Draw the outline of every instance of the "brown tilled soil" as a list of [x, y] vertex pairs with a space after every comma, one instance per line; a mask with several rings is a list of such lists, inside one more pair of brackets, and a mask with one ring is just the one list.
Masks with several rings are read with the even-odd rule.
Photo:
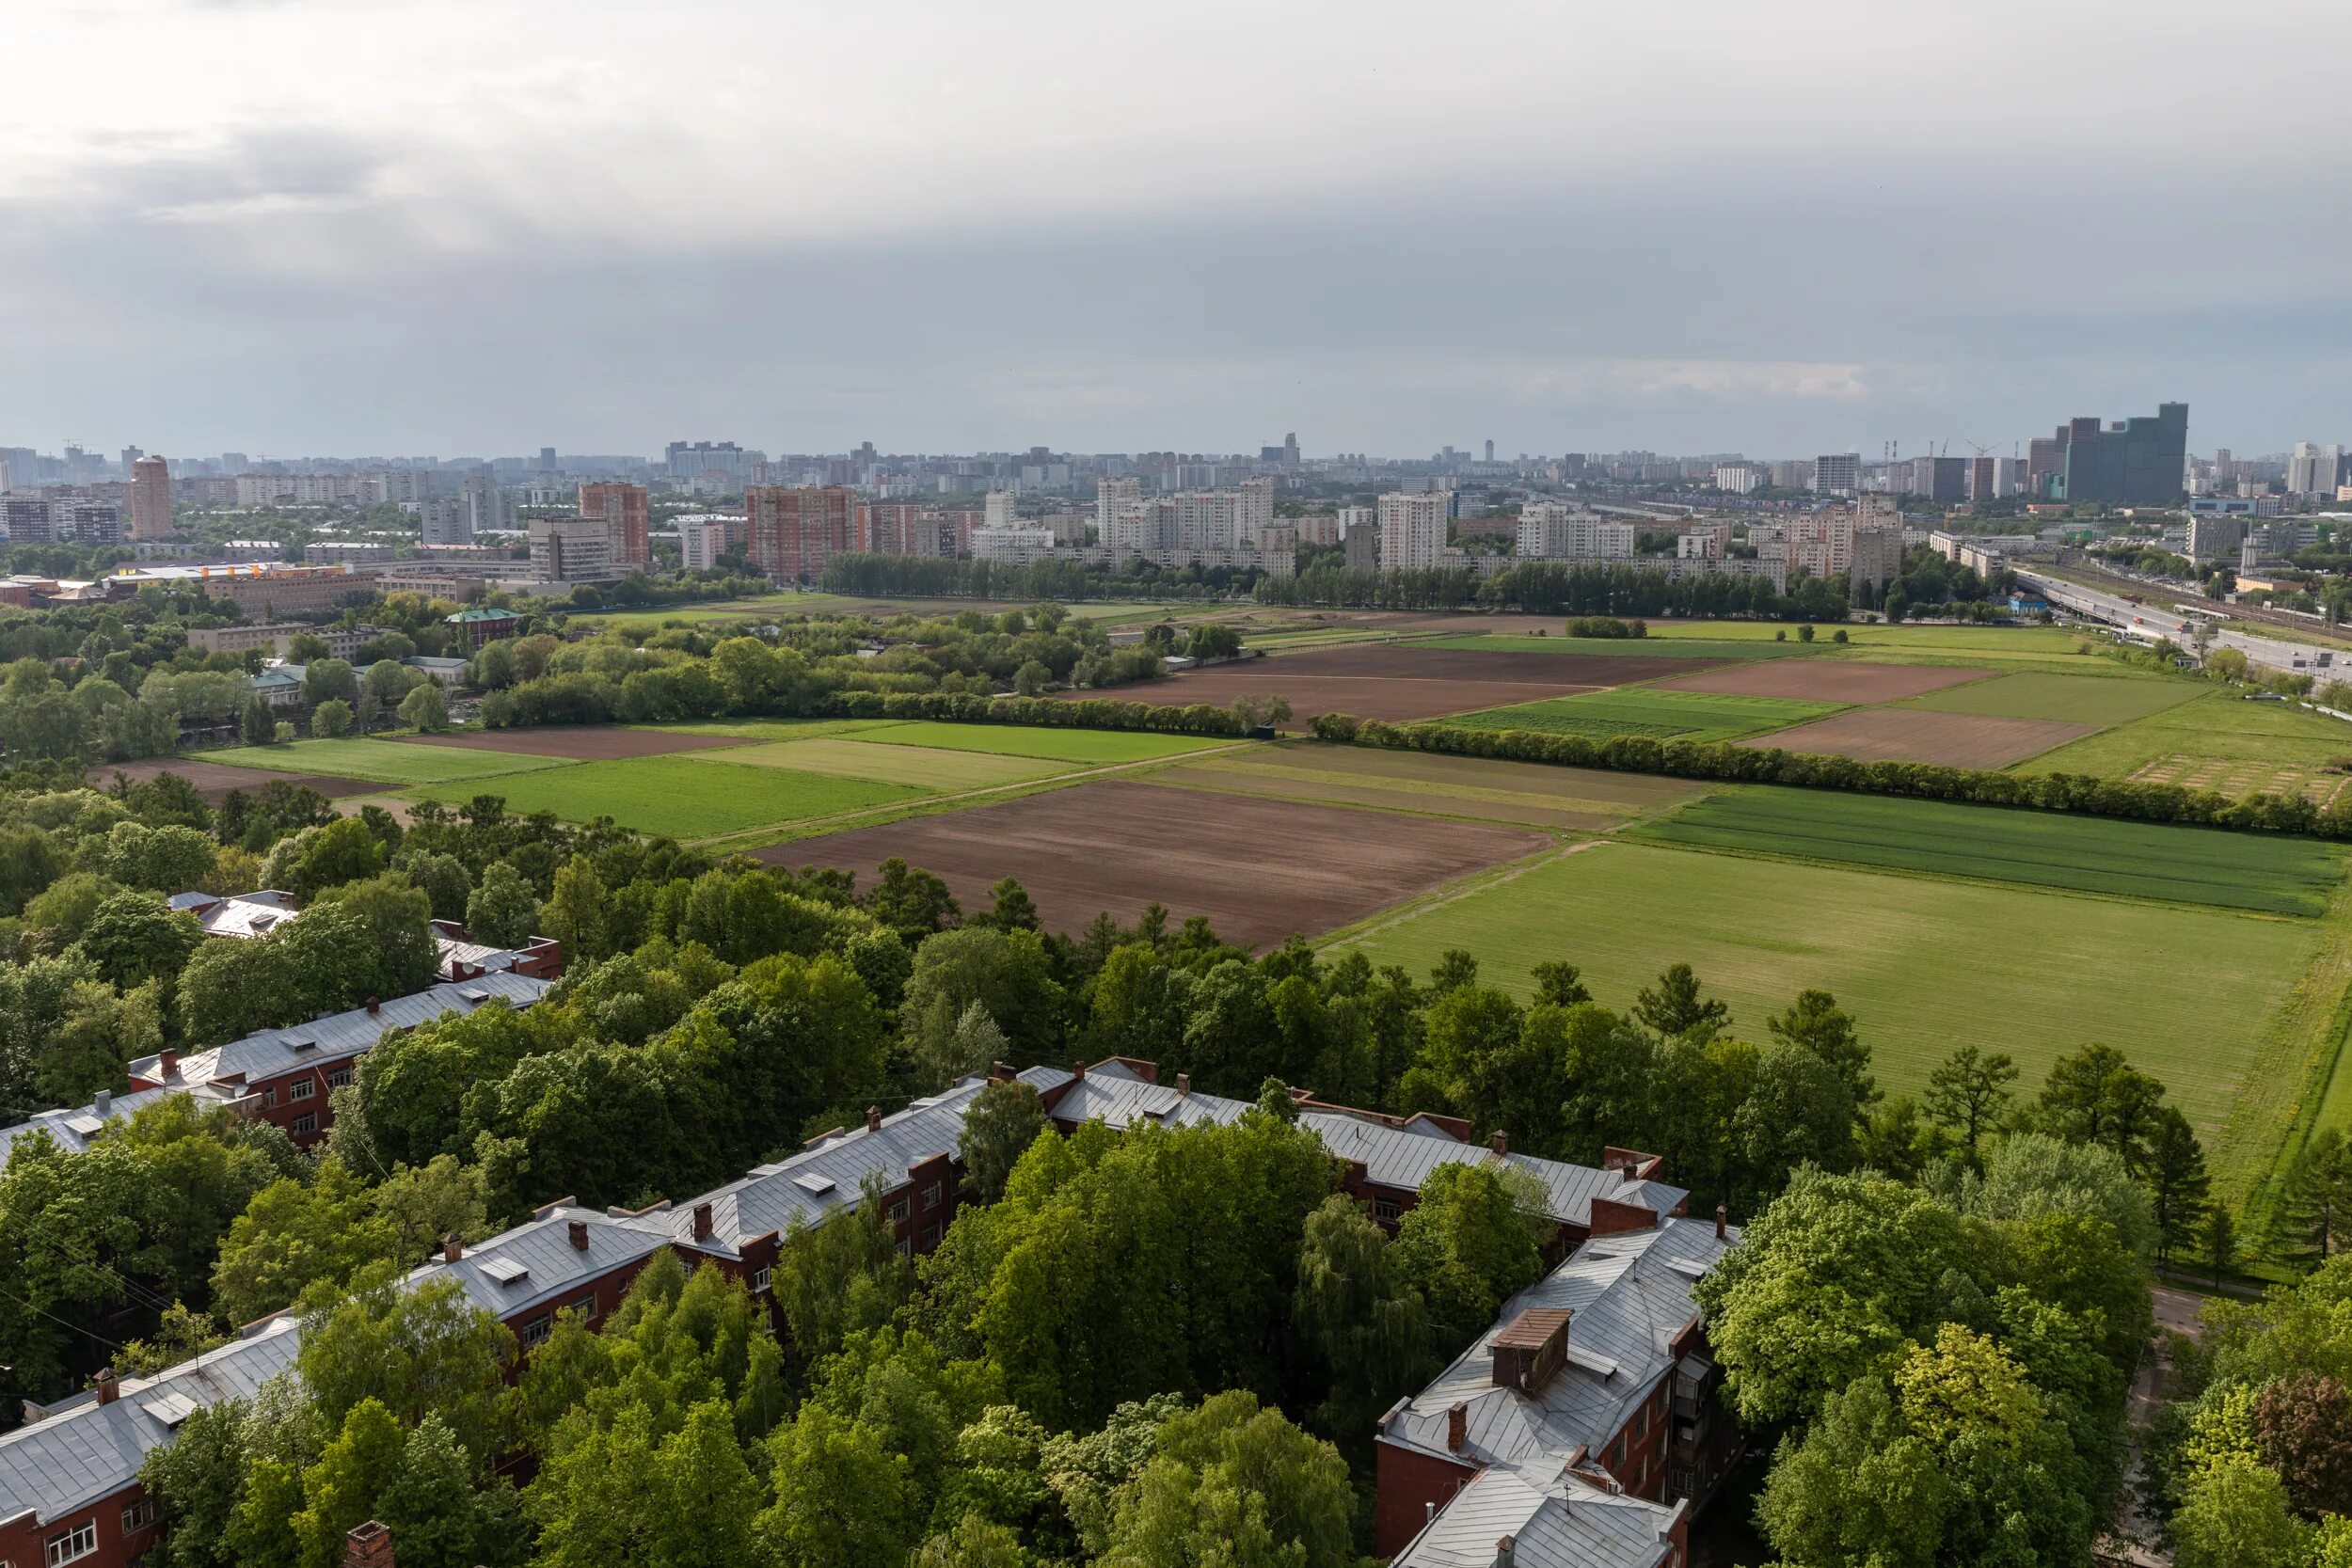
[[1761, 659], [1660, 683], [1661, 689], [1750, 696], [1815, 700], [1862, 705], [1899, 701], [1983, 678], [1991, 673], [1982, 669], [1883, 664], [1813, 658]]
[[1919, 709], [1882, 708], [1855, 710], [1740, 742], [1744, 746], [1843, 756], [1864, 761], [1900, 760], [1972, 768], [1998, 768], [2098, 732], [2100, 726], [2023, 719], [1942, 713]]
[[1546, 833], [1497, 826], [1398, 817], [1339, 807], [1108, 780], [1007, 802], [794, 842], [756, 852], [768, 864], [837, 866], [870, 881], [880, 862], [893, 855], [943, 877], [967, 911], [988, 908], [992, 884], [1008, 875], [1020, 879], [1049, 928], [1075, 933], [1104, 910], [1130, 926], [1153, 900], [1168, 908], [1173, 922], [1202, 914], [1225, 940], [1253, 949], [1278, 944], [1294, 932], [1327, 932], [1463, 875], [1542, 849], [1552, 841]]
[[614, 726], [545, 726], [399, 737], [413, 743], [519, 754], [550, 756], [587, 761], [614, 760], [756, 744], [753, 738], [630, 729]]
[[328, 798], [381, 793], [387, 787], [378, 782], [230, 766], [189, 758], [150, 758], [132, 762], [94, 765], [87, 771], [94, 787], [112, 788], [118, 771], [136, 784], [168, 771], [189, 782], [208, 802], [216, 805], [230, 788], [253, 792], [275, 779], [309, 787]]
[[1294, 708], [1289, 727], [1301, 730], [1313, 715], [1332, 711], [1388, 721], [1420, 720], [1627, 684], [1694, 667], [1688, 659], [1416, 648], [1406, 644], [1328, 648], [1219, 665], [1147, 684], [1073, 695], [1104, 697], [1165, 705], [1226, 705], [1246, 694], [1285, 697]]

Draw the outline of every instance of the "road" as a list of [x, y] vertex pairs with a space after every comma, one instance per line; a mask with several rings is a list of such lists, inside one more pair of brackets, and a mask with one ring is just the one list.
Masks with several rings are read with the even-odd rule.
[[[2173, 608], [2174, 603], [2208, 604], [2191, 595], [2169, 594], [2158, 584], [2146, 585], [2146, 603], [2135, 604], [2119, 594], [2022, 568], [2015, 571], [2020, 583], [2048, 599], [2053, 605], [2118, 628], [2143, 641], [2167, 637], [2185, 649], [2192, 641], [2195, 624]], [[2343, 652], [2225, 629], [2215, 632], [2212, 645], [2242, 651], [2250, 662], [2271, 669], [2330, 677], [2335, 671], [2352, 666], [2352, 651]]]

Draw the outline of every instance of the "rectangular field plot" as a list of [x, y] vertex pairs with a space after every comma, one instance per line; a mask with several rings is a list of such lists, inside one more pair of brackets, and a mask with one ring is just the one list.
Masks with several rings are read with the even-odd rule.
[[1799, 700], [1844, 705], [1870, 705], [1899, 701], [1982, 677], [1984, 671], [1946, 667], [1911, 666], [1829, 659], [1759, 663], [1723, 669], [1659, 683], [1658, 689]]
[[2163, 1082], [2209, 1144], [2231, 1112], [2277, 1012], [2315, 954], [2323, 925], [2259, 919], [2178, 904], [2127, 903], [2047, 892], [1604, 841], [1453, 897], [1360, 927], [1334, 944], [1423, 975], [1448, 947], [1477, 952], [1483, 980], [1530, 994], [1532, 965], [1554, 958], [1579, 964], [1598, 1003], [1621, 1010], [1671, 962], [1690, 961], [1707, 990], [1729, 1002], [1733, 1034], [1762, 1040], [1767, 1020], [1809, 987], [1830, 990], [1855, 1018], [1879, 1084], [1890, 1093], [1919, 1093], [1932, 1067], [1963, 1043], [2010, 1053], [2023, 1071], [2021, 1093], [2037, 1091], [2056, 1056], [2091, 1042], [2108, 1042]]
[[818, 738], [767, 743], [702, 755], [727, 765], [744, 765], [901, 784], [930, 791], [959, 791], [1025, 782], [1069, 771], [1072, 765], [983, 752], [895, 744], [878, 745], [853, 738]]
[[1415, 821], [1408, 832], [1367, 832], [1368, 813], [1338, 807], [1105, 780], [991, 805], [803, 839], [755, 852], [770, 864], [833, 866], [868, 878], [891, 855], [943, 877], [966, 911], [987, 908], [991, 885], [1008, 875], [1021, 879], [1049, 929], [1076, 932], [1104, 911], [1131, 925], [1152, 901], [1165, 905], [1174, 921], [1202, 914], [1225, 940], [1253, 948], [1278, 944], [1293, 933], [1327, 931], [1475, 871], [1536, 852], [1552, 841], [1543, 832], [1480, 823]]
[[862, 742], [990, 753], [1071, 763], [1106, 765], [1181, 755], [1236, 743], [1225, 737], [1135, 732], [920, 721], [880, 723], [857, 736]]
[[2214, 789], [2234, 797], [2252, 792], [2300, 792], [2316, 800], [2328, 800], [2344, 785], [2346, 768], [2352, 768], [2352, 724], [2288, 703], [2249, 702], [2227, 690], [2216, 690], [2037, 757], [2019, 770], [2037, 774], [2062, 772], [2173, 784], [2192, 789]]
[[565, 767], [566, 758], [454, 747], [426, 746], [375, 738], [325, 738], [207, 752], [205, 761], [242, 768], [333, 775], [396, 784], [432, 784]]
[[1152, 772], [1153, 782], [1282, 799], [1589, 832], [1606, 831], [1692, 798], [1708, 786], [1676, 780], [1516, 762], [1367, 750], [1305, 743], [1260, 749]]
[[2193, 700], [2212, 689], [2195, 681], [2088, 675], [2062, 675], [2030, 672], [2006, 674], [1918, 697], [1905, 705], [1921, 710], [2043, 720], [2101, 726], [2122, 724]]
[[2093, 818], [2031, 811], [1802, 790], [1750, 787], [1724, 791], [1630, 831], [1644, 839], [2289, 915], [2318, 916], [2345, 872], [2345, 850], [2316, 839]]
[[511, 813], [547, 811], [565, 819], [586, 822], [604, 816], [638, 832], [683, 840], [697, 839], [770, 824], [789, 823], [920, 799], [932, 792], [900, 785], [677, 755], [580, 764], [507, 777], [493, 786], [439, 785], [419, 793], [458, 802], [484, 792], [504, 796]]
[[1692, 659], [1721, 662], [1759, 659], [1815, 654], [1825, 651], [1824, 643], [1805, 644], [1791, 637], [1784, 642], [1766, 638], [1733, 640], [1657, 637], [1622, 639], [1575, 638], [1560, 634], [1493, 633], [1417, 640], [1414, 646], [1442, 649]]
[[1726, 741], [1812, 720], [1838, 711], [1835, 703], [1732, 696], [1637, 687], [1518, 705], [1459, 716], [1449, 722], [1464, 727], [1581, 736], [1597, 741], [1624, 736], [1699, 742]]
[[2093, 733], [2093, 726], [2030, 720], [1889, 707], [1851, 711], [1740, 742], [1744, 745], [1868, 761], [1907, 761], [1975, 769], [1997, 769]]

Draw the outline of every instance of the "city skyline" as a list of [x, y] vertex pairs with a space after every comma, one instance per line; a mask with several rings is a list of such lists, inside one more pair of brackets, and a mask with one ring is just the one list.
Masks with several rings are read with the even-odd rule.
[[[119, 2], [105, 8], [23, 8], [0, 25], [13, 57], [46, 59], [0, 106], [14, 155], [0, 178], [0, 284], [14, 373], [0, 386], [0, 432], [28, 445], [133, 439], [156, 451], [531, 451], [554, 430], [580, 451], [647, 451], [682, 428], [778, 449], [838, 451], [886, 432], [905, 450], [1243, 451], [1295, 427], [1327, 450], [1399, 452], [1494, 438], [1501, 453], [1629, 449], [1771, 452], [2017, 446], [2059, 419], [2185, 399], [2198, 410], [2191, 450], [2272, 451], [2333, 439], [2351, 335], [2335, 272], [2352, 226], [2341, 204], [2265, 201], [2279, 171], [2327, 186], [2352, 157], [2331, 65], [2352, 42], [2352, 19], [2273, 1], [2236, 8], [2227, 29], [2183, 6], [2114, 13], [1992, 5], [1955, 36], [1936, 13], [1840, 5], [1697, 6], [1673, 18], [1473, 6], [1433, 29], [1420, 9], [1381, 6], [1124, 16], [1037, 3], [981, 18], [930, 5], [777, 16], [713, 0], [650, 15], [579, 7], [554, 30], [532, 6]], [[2291, 37], [2256, 72], [2189, 73], [2246, 40]], [[358, 74], [314, 70], [391, 29], [407, 41]], [[2055, 86], [2000, 40], [2101, 67]], [[1804, 40], [1806, 74], [1761, 70]]]

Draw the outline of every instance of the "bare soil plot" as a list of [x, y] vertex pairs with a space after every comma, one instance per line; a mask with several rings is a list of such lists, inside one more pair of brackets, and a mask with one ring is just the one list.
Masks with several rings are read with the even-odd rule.
[[310, 773], [278, 772], [177, 757], [143, 759], [120, 763], [91, 765], [87, 774], [95, 786], [111, 788], [119, 772], [134, 783], [145, 782], [167, 771], [185, 779], [209, 803], [216, 805], [231, 788], [254, 792], [274, 779], [307, 787], [329, 798], [369, 795], [383, 790], [381, 783]]
[[1367, 832], [1368, 814], [1343, 807], [1115, 781], [1089, 784], [1007, 802], [788, 843], [756, 852], [768, 864], [837, 866], [870, 879], [878, 863], [892, 855], [941, 876], [967, 910], [988, 907], [990, 886], [1007, 875], [1020, 879], [1050, 928], [1075, 932], [1103, 911], [1130, 925], [1155, 899], [1178, 920], [1202, 914], [1227, 941], [1254, 949], [1278, 943], [1293, 933], [1332, 930], [1468, 873], [1538, 851], [1554, 841], [1544, 832], [1483, 824], [1421, 820], [1387, 832]]
[[1896, 702], [1979, 679], [1990, 672], [1979, 669], [1821, 659], [1789, 659], [1744, 663], [1658, 684], [1663, 689], [1733, 695], [1815, 700], [1859, 705]]
[[1897, 708], [1880, 708], [1852, 711], [1736, 743], [1743, 746], [1849, 757], [1863, 761], [1899, 760], [1979, 769], [2002, 768], [2097, 732], [2097, 725]]
[[591, 761], [600, 761], [752, 745], [751, 738], [663, 730], [632, 729], [616, 726], [544, 726], [399, 737], [410, 743]]
[[1227, 705], [1242, 695], [1282, 696], [1293, 705], [1292, 729], [1302, 729], [1316, 713], [1341, 712], [1387, 721], [1419, 720], [1636, 682], [1692, 668], [1687, 659], [1419, 648], [1409, 644], [1336, 647], [1217, 666], [1143, 685], [1119, 688], [1100, 695], [1157, 705]]

